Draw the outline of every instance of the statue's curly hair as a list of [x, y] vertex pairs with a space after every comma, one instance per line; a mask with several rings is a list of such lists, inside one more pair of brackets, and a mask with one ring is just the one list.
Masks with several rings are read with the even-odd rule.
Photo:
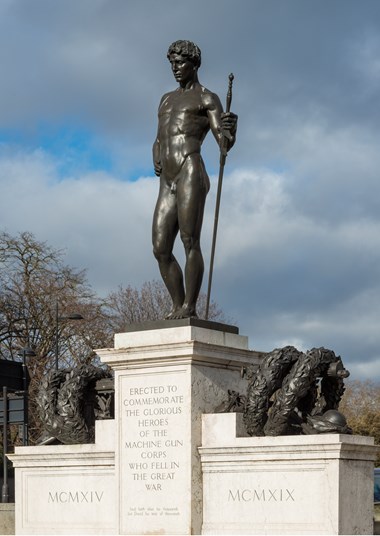
[[169, 60], [170, 54], [177, 54], [183, 56], [187, 58], [198, 68], [200, 67], [201, 63], [201, 51], [199, 47], [191, 41], [185, 40], [180, 40], [173, 42], [170, 46], [168, 50], [167, 56]]

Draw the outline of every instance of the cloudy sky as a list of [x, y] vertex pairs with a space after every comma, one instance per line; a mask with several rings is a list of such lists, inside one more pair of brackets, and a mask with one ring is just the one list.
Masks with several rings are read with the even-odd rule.
[[[169, 44], [176, 39], [191, 39], [202, 48], [201, 83], [225, 99], [229, 72], [235, 73], [232, 110], [239, 115], [238, 139], [226, 162], [214, 276], [213, 297], [249, 339], [251, 348], [267, 351], [290, 343], [303, 350], [322, 345], [341, 355], [353, 378], [380, 380], [380, 1], [374, 0], [126, 0], [0, 0], [0, 229], [13, 234], [27, 230], [53, 246], [67, 249], [67, 263], [87, 270], [90, 283], [101, 296], [123, 284], [139, 285], [160, 275], [151, 251], [151, 219], [159, 184], [152, 171], [151, 146], [156, 132], [157, 108], [161, 94], [176, 87], [165, 55]], [[209, 263], [219, 150], [211, 136], [204, 143], [204, 156], [213, 186], [208, 198], [202, 239], [205, 261]], [[182, 247], [178, 244], [178, 257], [183, 260]]]

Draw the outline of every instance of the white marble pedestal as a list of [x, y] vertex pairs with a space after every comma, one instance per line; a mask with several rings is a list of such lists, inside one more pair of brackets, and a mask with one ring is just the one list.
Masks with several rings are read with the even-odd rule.
[[373, 534], [373, 464], [377, 449], [372, 438], [368, 437], [334, 434], [303, 436], [259, 437], [238, 437], [242, 415], [232, 414], [203, 415], [202, 446], [200, 450], [203, 474], [203, 534]]
[[248, 338], [236, 334], [200, 327], [189, 322], [188, 325], [119, 334], [115, 336], [115, 349], [98, 350], [102, 362], [107, 363], [115, 372], [115, 405], [116, 439], [115, 471], [118, 479], [116, 499], [119, 534], [200, 534], [202, 522], [202, 478], [198, 448], [201, 444], [201, 423], [202, 413], [211, 413], [227, 396], [228, 389], [246, 392], [246, 382], [241, 379], [241, 365], [258, 363], [259, 354], [248, 350]]
[[72, 445], [47, 445], [32, 447], [16, 447], [15, 453], [9, 456], [15, 468], [15, 534], [39, 535], [66, 534], [89, 534], [96, 535], [117, 533], [115, 497], [114, 448], [114, 420], [96, 421], [96, 444]]

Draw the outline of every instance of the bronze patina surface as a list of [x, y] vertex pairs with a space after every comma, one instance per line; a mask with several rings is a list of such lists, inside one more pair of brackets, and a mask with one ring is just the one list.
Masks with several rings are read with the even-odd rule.
[[[167, 56], [175, 79], [180, 87], [162, 96], [158, 111], [158, 132], [153, 147], [154, 170], [160, 181], [159, 192], [153, 219], [153, 230], [152, 237], [154, 254], [158, 262], [161, 275], [173, 302], [173, 307], [167, 318], [178, 319], [197, 316], [196, 305], [203, 277], [204, 265], [200, 244], [200, 239], [205, 202], [210, 183], [201, 154], [201, 146], [207, 134], [211, 130], [218, 144], [227, 151], [235, 144], [237, 116], [230, 112], [224, 113], [219, 97], [200, 84], [198, 78], [198, 70], [201, 64], [201, 52], [198, 46], [189, 41], [176, 41], [169, 48]], [[179, 232], [183, 244], [186, 257], [184, 275], [173, 253], [174, 242]]]

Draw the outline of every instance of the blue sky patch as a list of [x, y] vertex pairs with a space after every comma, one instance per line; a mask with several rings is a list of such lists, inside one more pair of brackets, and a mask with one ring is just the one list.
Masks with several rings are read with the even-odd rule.
[[29, 150], [40, 149], [57, 160], [58, 173], [61, 179], [70, 176], [74, 176], [87, 171], [100, 171], [113, 172], [113, 162], [110, 154], [93, 132], [84, 127], [68, 124], [57, 125], [45, 123], [41, 123], [33, 132], [20, 129], [0, 129], [0, 145], [22, 146]]
[[40, 125], [37, 134], [38, 147], [59, 160], [58, 169], [59, 174], [62, 178], [84, 172], [94, 170], [112, 172], [112, 160], [109, 154], [96, 137], [88, 129], [71, 125], [62, 125], [58, 126], [50, 125]]

